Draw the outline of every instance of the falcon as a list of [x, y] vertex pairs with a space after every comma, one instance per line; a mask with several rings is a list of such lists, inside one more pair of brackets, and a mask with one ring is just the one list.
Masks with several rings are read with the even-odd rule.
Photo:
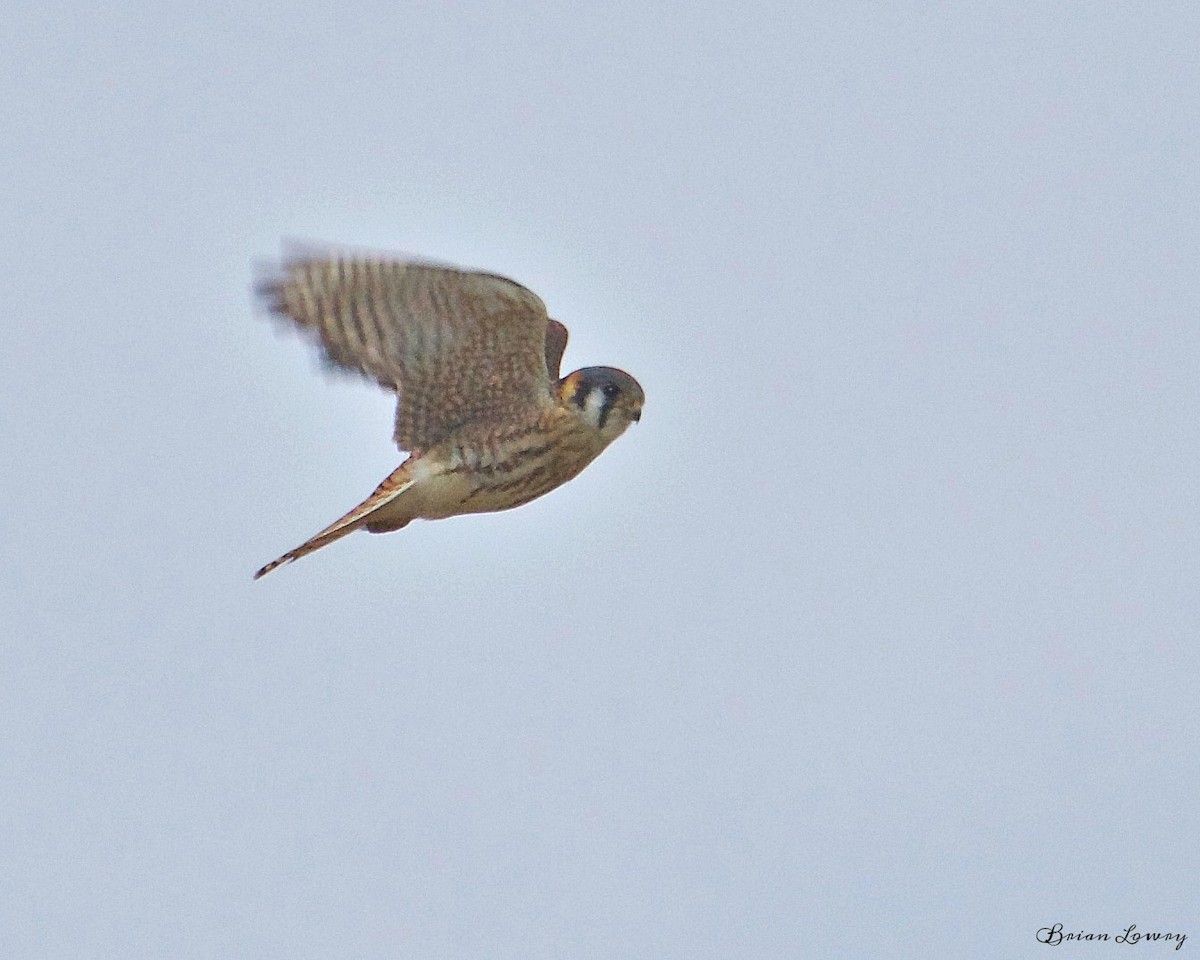
[[569, 333], [562, 324], [550, 318], [542, 299], [518, 283], [497, 275], [396, 258], [350, 255], [290, 257], [256, 288], [269, 312], [288, 319], [316, 340], [330, 364], [363, 374], [397, 395], [394, 442], [410, 456], [361, 503], [325, 529], [255, 572], [255, 580], [356, 530], [383, 533], [401, 529], [414, 520], [505, 510], [525, 504], [574, 478], [640, 416], [645, 398], [640, 384], [626, 372], [610, 367], [588, 367], [559, 378], [559, 368]]

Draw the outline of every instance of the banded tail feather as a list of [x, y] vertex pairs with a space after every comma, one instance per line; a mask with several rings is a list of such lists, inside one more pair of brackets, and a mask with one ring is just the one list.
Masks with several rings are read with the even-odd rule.
[[[260, 568], [252, 578], [257, 580], [279, 567], [301, 558], [341, 538], [365, 525], [369, 528], [371, 516], [394, 500], [411, 487], [414, 482], [407, 461], [384, 480], [369, 497], [338, 520], [300, 545]], [[375, 526], [397, 529], [408, 521], [390, 525], [386, 521]]]

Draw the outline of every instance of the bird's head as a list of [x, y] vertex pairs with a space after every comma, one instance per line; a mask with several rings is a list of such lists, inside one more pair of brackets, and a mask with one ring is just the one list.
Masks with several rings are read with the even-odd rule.
[[609, 367], [589, 367], [574, 372], [559, 382], [558, 387], [563, 404], [576, 411], [579, 417], [599, 432], [607, 443], [619, 436], [631, 423], [639, 421], [645, 397], [642, 388], [635, 379], [623, 371]]

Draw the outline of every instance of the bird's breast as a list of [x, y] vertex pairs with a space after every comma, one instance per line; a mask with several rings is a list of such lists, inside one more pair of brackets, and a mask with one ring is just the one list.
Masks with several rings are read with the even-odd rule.
[[[574, 477], [597, 456], [604, 446], [597, 445], [594, 434], [572, 418], [559, 418], [504, 435], [451, 443], [438, 450], [423, 491], [422, 516], [432, 518], [467, 513], [500, 511], [522, 505], [550, 491]], [[432, 450], [426, 461], [435, 456]]]

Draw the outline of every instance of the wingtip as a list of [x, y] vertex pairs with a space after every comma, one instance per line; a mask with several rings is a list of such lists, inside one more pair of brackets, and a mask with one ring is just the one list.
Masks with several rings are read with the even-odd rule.
[[333, 252], [330, 247], [313, 242], [286, 238], [282, 243], [282, 252], [279, 258], [257, 260], [254, 266], [254, 278], [252, 289], [256, 300], [269, 314], [285, 314], [284, 292], [290, 275], [303, 264], [330, 256]]
[[255, 264], [255, 278], [251, 287], [256, 303], [265, 311], [272, 314], [280, 314], [284, 308], [283, 295], [288, 269], [287, 265], [268, 261], [261, 261]]

